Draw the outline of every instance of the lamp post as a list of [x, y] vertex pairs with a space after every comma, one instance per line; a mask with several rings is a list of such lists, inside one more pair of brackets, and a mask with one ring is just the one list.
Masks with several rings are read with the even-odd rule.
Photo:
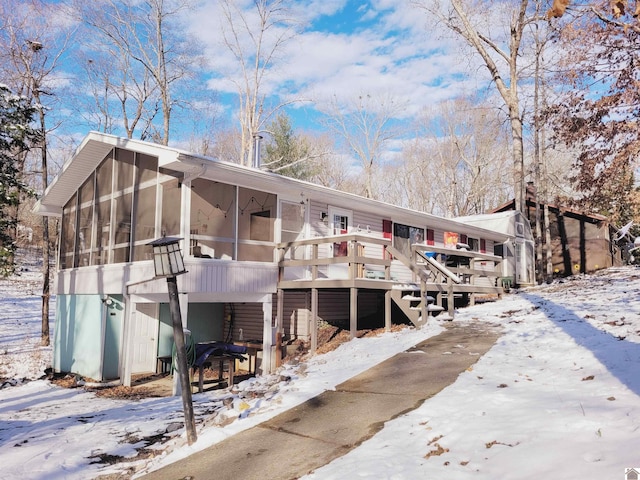
[[153, 247], [153, 258], [156, 278], [166, 277], [168, 288], [170, 313], [172, 321], [174, 342], [176, 349], [176, 362], [180, 381], [187, 439], [189, 446], [197, 440], [193, 410], [191, 386], [188, 369], [184, 335], [179, 302], [176, 276], [186, 272], [182, 255], [179, 244], [181, 238], [173, 237], [163, 237], [147, 244]]

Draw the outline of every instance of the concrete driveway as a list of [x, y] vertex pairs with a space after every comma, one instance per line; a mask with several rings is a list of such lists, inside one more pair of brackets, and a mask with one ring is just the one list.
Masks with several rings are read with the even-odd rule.
[[490, 349], [500, 335], [499, 329], [480, 325], [459, 325], [454, 322], [448, 324], [445, 331], [383, 362], [337, 386], [335, 391], [328, 391], [255, 427], [242, 432], [196, 454], [144, 476], [145, 480], [265, 480], [287, 480], [299, 478], [345, 454], [381, 430], [385, 422], [414, 409], [446, 387]]

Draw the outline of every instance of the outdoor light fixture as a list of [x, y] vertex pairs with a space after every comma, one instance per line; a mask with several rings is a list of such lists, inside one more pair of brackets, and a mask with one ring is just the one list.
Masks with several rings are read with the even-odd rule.
[[113, 304], [113, 300], [108, 296], [106, 296], [101, 299], [103, 303], [104, 304], [108, 306], [114, 305]]
[[156, 277], [170, 277], [186, 273], [184, 262], [179, 243], [182, 238], [174, 237], [162, 237], [147, 244], [153, 247], [153, 256], [155, 272]]
[[171, 237], [163, 237], [148, 243], [153, 249], [153, 256], [156, 278], [166, 278], [167, 282], [169, 298], [169, 305], [172, 322], [174, 342], [176, 349], [176, 356], [175, 360], [179, 377], [184, 411], [187, 439], [189, 446], [197, 440], [193, 408], [191, 386], [187, 361], [184, 333], [181, 316], [176, 276], [186, 272], [182, 255], [179, 244], [181, 238]]

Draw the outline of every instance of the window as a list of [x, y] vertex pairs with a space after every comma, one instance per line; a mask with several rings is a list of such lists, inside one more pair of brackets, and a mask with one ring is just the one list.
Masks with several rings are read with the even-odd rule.
[[236, 215], [236, 187], [231, 185], [203, 179], [194, 179], [191, 183], [191, 200], [190, 217], [192, 254], [200, 256], [208, 256], [214, 258], [233, 258], [235, 242], [235, 232], [234, 228]]
[[[113, 149], [103, 160], [64, 207], [61, 232], [59, 265], [61, 269], [149, 259], [150, 250], [145, 244], [157, 237], [156, 227], [157, 171], [157, 158], [120, 149]], [[180, 214], [180, 198], [178, 181], [174, 176], [168, 176], [174, 182], [172, 192], [174, 196], [167, 199], [167, 224], [173, 228], [172, 234], [179, 234]]]
[[277, 201], [276, 195], [260, 191], [238, 187], [238, 213], [237, 217], [238, 233], [238, 252], [237, 259], [244, 261], [257, 261], [272, 262], [274, 258], [274, 230]]
[[[305, 220], [305, 204], [286, 202], [281, 202], [281, 242], [292, 242], [304, 238]], [[286, 253], [287, 258], [295, 258], [299, 259], [304, 258], [305, 247], [298, 247], [294, 249], [288, 249]]]
[[134, 178], [134, 152], [120, 149], [116, 149], [116, 160], [115, 164], [116, 168], [116, 184], [115, 191], [123, 191], [133, 186]]
[[136, 154], [136, 175], [135, 192], [133, 210], [135, 215], [133, 225], [134, 230], [132, 240], [133, 249], [132, 260], [135, 261], [148, 260], [152, 258], [152, 249], [147, 244], [159, 236], [156, 232], [156, 216], [158, 163], [157, 158], [142, 154]]
[[59, 269], [74, 268], [74, 256], [76, 233], [76, 211], [77, 197], [75, 192], [63, 209], [62, 221], [61, 223], [60, 246]]
[[161, 192], [162, 209], [161, 212], [161, 234], [166, 236], [179, 235], [180, 231], [181, 203], [181, 187], [180, 180], [177, 173], [171, 172], [164, 169], [160, 169], [161, 176], [159, 180]]
[[264, 211], [256, 212], [251, 213], [250, 228], [250, 239], [260, 241], [270, 241], [272, 237], [271, 220], [271, 213], [268, 209]]
[[121, 263], [129, 261], [131, 235], [132, 215], [132, 194], [128, 193], [120, 196], [114, 199], [115, 205], [115, 220], [114, 224], [115, 230], [114, 235], [113, 254], [112, 263]]
[[96, 231], [92, 250], [91, 261], [91, 265], [100, 265], [108, 263], [108, 249], [110, 242], [111, 216], [112, 180], [113, 176], [113, 152], [110, 152], [96, 170], [96, 189], [95, 196], [97, 204], [94, 215], [94, 219]]
[[457, 245], [459, 242], [460, 238], [458, 234], [454, 232], [444, 232], [444, 244], [445, 248], [455, 249]]
[[79, 207], [78, 228], [75, 249], [75, 253], [74, 266], [89, 266], [93, 234], [94, 189], [95, 176], [92, 174], [81, 187], [78, 193], [79, 199]]
[[394, 237], [393, 239], [395, 248], [399, 250], [404, 255], [409, 258], [411, 257], [411, 244], [424, 243], [424, 229], [422, 228], [395, 223], [394, 226]]

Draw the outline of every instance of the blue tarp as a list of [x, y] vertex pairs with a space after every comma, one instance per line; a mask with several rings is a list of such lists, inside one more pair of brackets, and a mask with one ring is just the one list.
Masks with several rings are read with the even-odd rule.
[[241, 360], [245, 360], [247, 359], [241, 355], [247, 353], [247, 347], [221, 342], [212, 342], [208, 343], [202, 343], [196, 344], [196, 359], [193, 366], [198, 367], [205, 363], [209, 356], [215, 356], [228, 355], [236, 357]]

